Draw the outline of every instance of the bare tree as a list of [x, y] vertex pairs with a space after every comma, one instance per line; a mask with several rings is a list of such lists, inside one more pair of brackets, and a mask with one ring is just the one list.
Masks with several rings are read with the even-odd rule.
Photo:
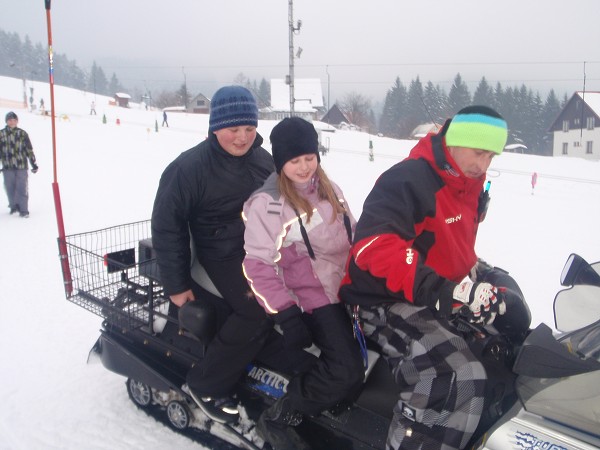
[[162, 108], [175, 106], [179, 105], [181, 101], [181, 97], [178, 92], [174, 91], [161, 91], [155, 99], [155, 104], [158, 108]]
[[372, 116], [371, 107], [371, 100], [360, 94], [354, 91], [346, 95], [340, 105], [346, 116], [351, 122], [353, 124], [363, 129], [370, 129], [375, 127], [370, 118]]
[[245, 76], [241, 71], [233, 80], [233, 84], [243, 86], [249, 89], [251, 88], [251, 82], [249, 78]]

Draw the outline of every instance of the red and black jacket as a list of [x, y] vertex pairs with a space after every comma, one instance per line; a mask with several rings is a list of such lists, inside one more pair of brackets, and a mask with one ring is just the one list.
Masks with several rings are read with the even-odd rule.
[[366, 199], [356, 230], [354, 241], [347, 265], [346, 275], [342, 282], [339, 293], [341, 300], [349, 304], [374, 305], [388, 302], [407, 301], [419, 306], [427, 306], [438, 310], [441, 315], [448, 315], [452, 309], [451, 291], [468, 273], [477, 260], [474, 248], [479, 221], [478, 204], [485, 177], [474, 179], [465, 176], [451, 157], [445, 145], [443, 132], [425, 137], [412, 149], [408, 157], [382, 174]]

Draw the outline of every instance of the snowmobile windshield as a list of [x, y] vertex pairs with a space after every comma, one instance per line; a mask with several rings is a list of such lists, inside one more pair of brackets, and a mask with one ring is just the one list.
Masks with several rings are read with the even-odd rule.
[[524, 347], [532, 346], [524, 351], [529, 354], [524, 357], [520, 367], [521, 375], [517, 378], [516, 387], [518, 394], [526, 410], [544, 417], [598, 437], [600, 428], [600, 320], [593, 324], [562, 336], [558, 339], [554, 339], [549, 328], [539, 327], [533, 331], [525, 342]]
[[573, 265], [573, 258], [570, 258], [561, 277], [561, 283], [570, 287], [559, 292], [555, 298], [554, 305], [556, 328], [564, 333], [557, 336], [543, 323], [530, 333], [525, 341], [515, 364], [514, 371], [519, 374], [516, 383], [517, 392], [526, 410], [589, 434], [594, 440], [600, 436], [600, 287], [597, 282], [596, 273], [600, 273], [600, 263], [589, 265], [582, 259]]
[[598, 438], [600, 427], [600, 370], [590, 372], [564, 378], [542, 378], [519, 376], [516, 383], [517, 391], [526, 410], [557, 422], [587, 433]]
[[557, 295], [554, 302], [555, 325], [557, 329], [563, 332], [568, 332], [584, 328], [600, 320], [600, 287], [596, 286], [582, 284], [573, 286], [571, 288], [560, 291]]
[[559, 291], [554, 300], [554, 312], [556, 329], [565, 332], [574, 331], [588, 326], [600, 320], [600, 261], [590, 264], [577, 254], [571, 254], [567, 260], [560, 277], [561, 284], [569, 288]]

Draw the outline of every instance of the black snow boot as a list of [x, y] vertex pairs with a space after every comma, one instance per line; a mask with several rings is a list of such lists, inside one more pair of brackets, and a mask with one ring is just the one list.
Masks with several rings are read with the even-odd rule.
[[294, 410], [290, 406], [290, 401], [288, 397], [284, 396], [276, 401], [273, 405], [262, 413], [257, 423], [256, 429], [258, 434], [265, 442], [269, 443], [274, 450], [310, 450], [311, 447], [298, 435], [294, 428], [302, 422], [302, 414]]

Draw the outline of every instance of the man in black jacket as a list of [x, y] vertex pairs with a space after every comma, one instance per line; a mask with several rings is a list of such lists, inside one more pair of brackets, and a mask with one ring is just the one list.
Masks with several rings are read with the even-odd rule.
[[184, 152], [171, 163], [162, 174], [152, 213], [152, 235], [162, 282], [166, 293], [174, 304], [180, 307], [198, 297], [197, 288], [190, 274], [190, 237], [193, 242], [197, 258], [222, 296], [228, 314], [217, 334], [210, 343], [204, 358], [189, 371], [186, 380], [192, 396], [202, 410], [212, 419], [223, 423], [235, 421], [238, 415], [235, 403], [230, 397], [231, 391], [247, 365], [263, 346], [271, 325], [263, 310], [254, 299], [242, 271], [242, 263], [244, 256], [244, 224], [241, 216], [243, 204], [252, 192], [259, 188], [274, 169], [272, 157], [261, 145], [264, 140], [257, 133], [258, 109], [252, 94], [245, 88], [238, 86], [227, 86], [218, 90], [212, 97], [208, 139]]

